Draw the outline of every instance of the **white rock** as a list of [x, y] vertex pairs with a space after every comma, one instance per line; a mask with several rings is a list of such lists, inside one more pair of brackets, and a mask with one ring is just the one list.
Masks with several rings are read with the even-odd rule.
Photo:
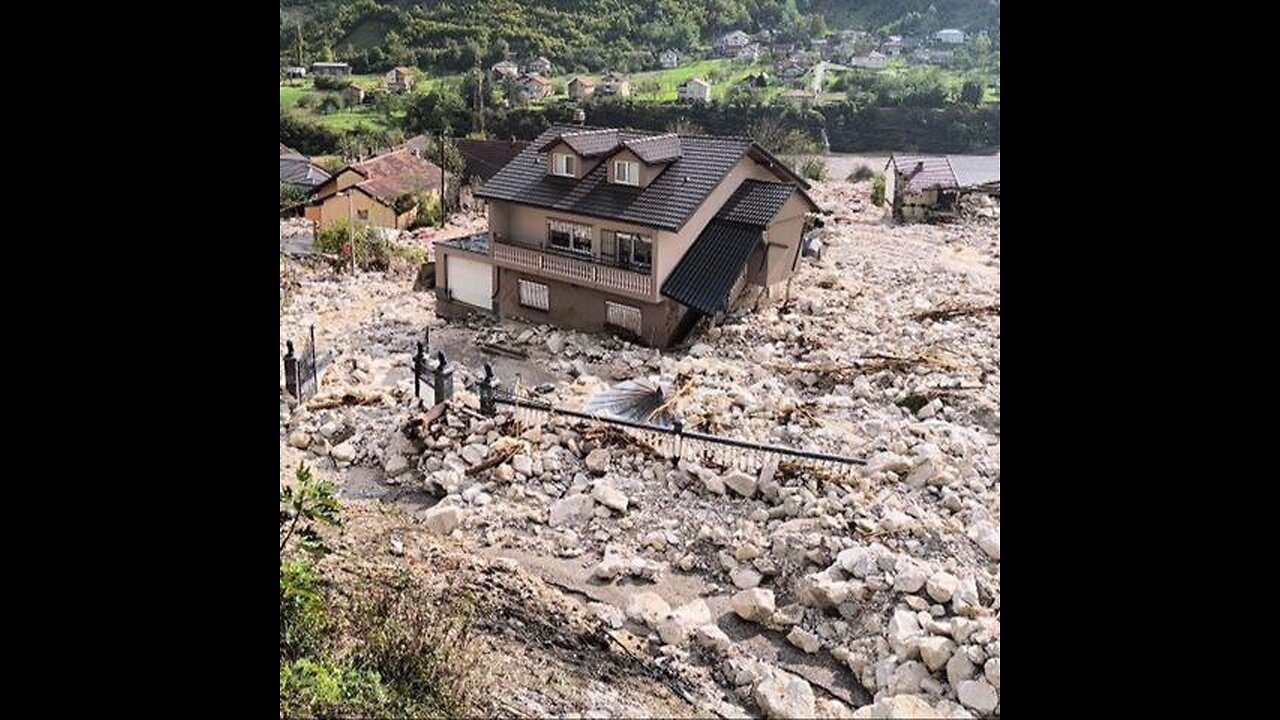
[[356, 457], [356, 450], [354, 446], [350, 441], [346, 441], [332, 448], [329, 455], [336, 461], [343, 462], [350, 462]]
[[946, 673], [949, 684], [955, 689], [961, 683], [973, 677], [975, 669], [972, 663], [968, 658], [966, 653], [954, 653], [946, 665]]
[[775, 673], [756, 685], [753, 696], [767, 718], [813, 718], [815, 714], [815, 699], [810, 683], [798, 677], [781, 671]]
[[713, 474], [708, 474], [701, 478], [705, 488], [709, 491], [717, 495], [725, 495], [725, 486], [723, 481], [720, 477]]
[[787, 636], [787, 640], [792, 644], [808, 654], [816, 653], [821, 648], [821, 642], [817, 636], [804, 630], [798, 626], [793, 628]]
[[898, 666], [894, 671], [890, 679], [888, 690], [891, 695], [920, 693], [923, 684], [929, 677], [929, 673], [925, 665], [918, 661], [910, 660]]
[[428, 530], [435, 533], [445, 535], [449, 534], [460, 524], [462, 517], [462, 510], [456, 506], [450, 505], [442, 506], [438, 505], [426, 511], [422, 516], [422, 521]]
[[628, 499], [626, 495], [613, 486], [603, 483], [597, 483], [594, 487], [592, 493], [592, 497], [606, 507], [621, 513], [625, 513], [628, 505]]
[[865, 467], [867, 474], [888, 471], [899, 473], [905, 473], [912, 469], [912, 462], [907, 458], [892, 452], [884, 451], [875, 454], [870, 457]]
[[773, 590], [757, 588], [751, 588], [735, 594], [731, 599], [731, 609], [740, 617], [751, 622], [762, 622], [770, 618], [776, 610]]
[[710, 609], [701, 597], [667, 613], [660, 621], [657, 629], [663, 642], [672, 645], [681, 645], [687, 640], [695, 628], [711, 622], [711, 616]]
[[308, 433], [300, 431], [294, 431], [288, 435], [288, 444], [292, 447], [300, 449], [305, 449], [309, 446], [311, 441], [310, 436]]
[[923, 661], [930, 671], [937, 671], [944, 667], [951, 657], [955, 648], [955, 644], [950, 638], [934, 636], [921, 639], [917, 644]]
[[653, 591], [641, 591], [631, 595], [626, 608], [626, 618], [655, 629], [661, 619], [671, 612], [668, 604], [663, 598]]
[[930, 704], [918, 695], [898, 695], [887, 697], [882, 697], [875, 702], [857, 709], [852, 715], [853, 718], [895, 719], [912, 719], [933, 718], [941, 717]]
[[597, 448], [588, 454], [585, 461], [587, 468], [592, 472], [599, 474], [604, 473], [608, 466], [610, 458], [610, 454], [608, 450], [604, 448]]
[[938, 473], [938, 469], [937, 465], [933, 459], [926, 458], [917, 464], [904, 481], [906, 485], [917, 488], [923, 487]]
[[730, 473], [722, 478], [723, 484], [745, 498], [752, 498], [756, 492], [758, 479], [741, 471], [736, 471]]
[[934, 600], [940, 603], [947, 603], [952, 597], [959, 585], [959, 579], [947, 572], [943, 571], [931, 576], [927, 582], [926, 586], [926, 590], [929, 596]]
[[397, 454], [391, 456], [384, 465], [384, 470], [388, 477], [396, 477], [408, 471], [411, 467], [409, 459], [403, 455]]
[[714, 349], [709, 345], [705, 343], [697, 343], [690, 348], [690, 354], [695, 357], [704, 357], [714, 352]]
[[861, 583], [834, 580], [827, 571], [811, 574], [802, 578], [796, 583], [797, 595], [801, 603], [807, 606], [824, 609], [834, 608], [847, 601]]
[[981, 521], [970, 528], [968, 534], [988, 556], [996, 560], [1000, 560], [1000, 533], [998, 527], [987, 521]]
[[735, 587], [742, 589], [748, 589], [756, 587], [760, 584], [762, 577], [760, 573], [748, 567], [739, 567], [730, 572], [730, 578]]
[[722, 654], [728, 651], [732, 646], [732, 641], [716, 624], [708, 623], [695, 628], [693, 635], [693, 639], [696, 644]]
[[504, 463], [495, 468], [495, 476], [499, 481], [506, 482], [510, 482], [514, 480], [516, 476], [515, 471], [510, 464]]
[[487, 449], [484, 445], [472, 444], [464, 447], [460, 453], [463, 459], [470, 465], [475, 465], [483, 461], [487, 454]]
[[995, 689], [985, 680], [969, 681], [961, 682], [957, 689], [957, 697], [962, 704], [980, 713], [985, 714], [991, 713], [996, 707], [998, 703], [998, 696]]
[[927, 576], [923, 569], [913, 563], [907, 565], [904, 569], [899, 570], [895, 578], [894, 585], [894, 589], [900, 592], [911, 593], [917, 593], [926, 583]]
[[527, 476], [532, 475], [532, 459], [526, 454], [522, 453], [514, 456], [511, 461], [512, 468], [518, 473]]
[[583, 494], [577, 494], [562, 498], [551, 505], [548, 523], [550, 527], [557, 527], [568, 524], [577, 524], [587, 521], [592, 517], [594, 509], [594, 501], [590, 496]]
[[915, 657], [918, 651], [918, 641], [922, 633], [916, 614], [907, 610], [896, 610], [889, 623], [887, 631], [887, 638], [894, 653], [898, 658], [903, 660]]
[[984, 675], [988, 682], [998, 691], [1000, 687], [1000, 657], [992, 657], [985, 662], [984, 669]]

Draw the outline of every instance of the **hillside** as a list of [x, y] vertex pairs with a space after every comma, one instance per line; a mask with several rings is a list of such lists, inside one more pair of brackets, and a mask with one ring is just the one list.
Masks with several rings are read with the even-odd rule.
[[627, 0], [438, 0], [418, 3], [411, 0], [281, 0], [280, 47], [282, 61], [307, 63], [332, 58], [351, 62], [358, 72], [378, 72], [396, 65], [410, 65], [438, 72], [456, 71], [497, 61], [507, 54], [522, 57], [544, 55], [555, 60], [560, 71], [638, 70], [652, 66], [656, 52], [668, 47], [686, 50], [705, 47], [719, 34], [736, 28], [752, 32], [770, 28], [786, 41], [849, 28], [889, 32], [925, 33], [946, 27], [998, 31], [999, 0], [656, 0], [650, 4]]

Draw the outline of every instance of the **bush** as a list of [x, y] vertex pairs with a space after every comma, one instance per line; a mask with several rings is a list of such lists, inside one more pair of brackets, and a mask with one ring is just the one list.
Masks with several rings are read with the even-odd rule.
[[321, 90], [339, 91], [350, 85], [350, 78], [342, 78], [331, 76], [318, 75], [314, 77], [314, 89]]
[[431, 194], [424, 194], [419, 198], [417, 215], [410, 225], [410, 229], [414, 229], [422, 227], [431, 227], [436, 225], [440, 222], [442, 210], [439, 201], [435, 195]]
[[326, 661], [306, 658], [280, 665], [280, 717], [376, 717], [388, 703], [388, 694], [376, 672], [358, 670]]
[[280, 656], [284, 659], [293, 659], [323, 652], [327, 644], [327, 638], [332, 628], [327, 612], [328, 603], [319, 577], [308, 560], [296, 559], [289, 561], [282, 561], [280, 567]]
[[884, 175], [877, 175], [873, 182], [871, 194], [871, 200], [874, 205], [878, 207], [883, 206], [886, 198], [886, 183]]
[[282, 209], [296, 205], [302, 202], [306, 197], [306, 193], [299, 187], [290, 183], [284, 182], [280, 182], [280, 208]]
[[850, 182], [860, 182], [872, 179], [877, 175], [869, 166], [864, 165], [860, 165], [846, 178]]
[[815, 157], [808, 157], [801, 162], [799, 174], [806, 179], [815, 180], [825, 180], [828, 172], [826, 164], [821, 158]]

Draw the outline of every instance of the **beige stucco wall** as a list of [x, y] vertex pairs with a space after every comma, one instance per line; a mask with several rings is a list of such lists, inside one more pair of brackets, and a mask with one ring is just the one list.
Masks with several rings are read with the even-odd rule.
[[657, 244], [660, 232], [649, 227], [563, 212], [514, 204], [496, 200], [490, 202], [490, 229], [501, 233], [518, 244], [543, 246], [548, 238], [547, 221], [552, 218], [591, 226], [593, 257], [599, 258], [601, 249], [601, 232], [605, 230], [633, 233], [650, 237]]
[[323, 183], [317, 188], [316, 195], [317, 198], [323, 198], [346, 189], [367, 179], [351, 169], [345, 169], [337, 175], [332, 177]]
[[[613, 295], [605, 292], [572, 285], [568, 283], [506, 268], [499, 268], [496, 307], [500, 316], [521, 318], [529, 321], [591, 332], [605, 331], [624, 336], [628, 335], [627, 331], [606, 324], [606, 300], [640, 309], [642, 318], [639, 340], [649, 346], [666, 347], [685, 312], [683, 307], [665, 298], [658, 302], [648, 303]], [[544, 311], [520, 306], [518, 283], [521, 278], [546, 285], [548, 289], [548, 310]]]
[[747, 283], [766, 286], [783, 281], [792, 274], [792, 269], [803, 231], [805, 216], [808, 206], [798, 192], [794, 192], [766, 227], [766, 238], [769, 243], [781, 243], [783, 246], [765, 245], [754, 251], [747, 265]]
[[318, 222], [321, 226], [340, 221], [346, 222], [349, 216], [358, 225], [364, 222], [357, 214], [362, 210], [367, 210], [369, 222], [378, 227], [392, 228], [403, 227], [397, 224], [397, 219], [392, 208], [385, 206], [362, 192], [356, 191], [351, 193], [350, 206], [347, 197], [332, 195], [319, 204]]

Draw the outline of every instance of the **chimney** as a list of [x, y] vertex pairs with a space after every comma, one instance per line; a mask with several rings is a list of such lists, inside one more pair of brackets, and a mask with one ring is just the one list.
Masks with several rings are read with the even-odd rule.
[[581, 108], [579, 108], [574, 110], [573, 118], [574, 122], [580, 126], [585, 125], [585, 111]]

